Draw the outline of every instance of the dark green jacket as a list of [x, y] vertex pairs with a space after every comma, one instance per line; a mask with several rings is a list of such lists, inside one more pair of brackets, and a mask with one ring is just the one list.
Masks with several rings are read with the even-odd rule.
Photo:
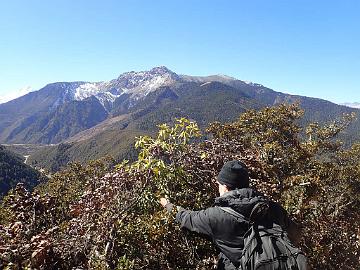
[[[232, 262], [237, 262], [240, 258], [244, 244], [243, 243], [243, 236], [248, 229], [248, 224], [246, 220], [238, 218], [226, 212], [219, 207], [229, 207], [246, 217], [249, 217], [251, 211], [255, 204], [262, 200], [267, 200], [262, 194], [250, 188], [231, 190], [220, 197], [216, 198], [214, 206], [204, 210], [196, 211], [187, 210], [179, 207], [177, 212], [176, 219], [181, 225], [181, 227], [200, 234], [212, 239], [213, 242], [220, 251], [218, 269], [236, 269]], [[296, 234], [297, 226], [289, 219], [285, 210], [277, 203], [270, 202], [270, 210], [273, 218], [273, 222], [278, 224], [290, 234]]]

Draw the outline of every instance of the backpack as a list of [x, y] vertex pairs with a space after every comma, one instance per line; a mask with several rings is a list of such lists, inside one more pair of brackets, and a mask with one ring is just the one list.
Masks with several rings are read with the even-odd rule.
[[287, 236], [286, 232], [282, 229], [280, 225], [273, 223], [269, 226], [263, 225], [265, 223], [262, 221], [267, 219], [269, 206], [268, 202], [261, 201], [255, 205], [248, 219], [236, 211], [229, 207], [219, 207], [224, 211], [236, 217], [247, 221], [249, 225], [249, 229], [244, 235], [244, 246], [240, 260], [236, 262], [232, 262], [238, 269], [247, 270], [285, 270], [289, 269], [294, 270], [301, 270], [306, 269], [306, 259], [301, 250], [293, 246]]

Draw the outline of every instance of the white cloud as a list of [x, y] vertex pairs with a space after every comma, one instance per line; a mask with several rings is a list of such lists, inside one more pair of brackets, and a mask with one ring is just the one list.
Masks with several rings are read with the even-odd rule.
[[11, 91], [8, 93], [0, 95], [0, 104], [3, 103], [4, 103], [22, 96], [32, 91], [33, 90], [31, 86], [27, 86], [20, 89], [13, 91]]
[[352, 102], [354, 103], [349, 102], [347, 103], [341, 103], [338, 105], [343, 105], [348, 107], [360, 109], [360, 103], [358, 102]]

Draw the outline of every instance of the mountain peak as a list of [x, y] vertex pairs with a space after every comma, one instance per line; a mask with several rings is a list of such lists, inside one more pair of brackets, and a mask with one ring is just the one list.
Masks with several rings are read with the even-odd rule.
[[168, 73], [173, 73], [174, 75], [174, 72], [169, 69], [165, 66], [157, 66], [159, 67], [155, 67], [150, 70], [151, 73], [161, 74]]
[[115, 85], [119, 88], [124, 92], [134, 94], [137, 96], [144, 96], [162, 86], [166, 86], [181, 80], [179, 76], [164, 66], [158, 66], [160, 67], [155, 67], [148, 71], [140, 71], [136, 72], [134, 71], [123, 73], [115, 80], [111, 83]]
[[102, 104], [109, 102], [113, 102], [116, 98], [125, 93], [133, 95], [135, 93], [134, 98], [142, 97], [162, 86], [168, 85], [180, 80], [179, 76], [164, 66], [158, 66], [160, 67], [155, 67], [148, 71], [132, 71], [123, 73], [118, 78], [108, 82], [84, 83], [77, 87], [74, 92], [74, 98], [77, 100], [82, 100], [91, 96], [97, 97]]
[[216, 74], [215, 76], [214, 74], [214, 78], [216, 75], [216, 77], [221, 78], [227, 80], [236, 80], [236, 78], [223, 74]]
[[148, 76], [146, 77], [153, 76], [163, 76], [168, 75], [170, 76], [178, 79], [179, 78], [177, 74], [169, 69], [165, 66], [158, 66], [146, 71], [133, 71], [122, 73], [118, 78], [118, 80], [125, 77], [130, 77], [139, 76], [137, 77], [144, 76]]

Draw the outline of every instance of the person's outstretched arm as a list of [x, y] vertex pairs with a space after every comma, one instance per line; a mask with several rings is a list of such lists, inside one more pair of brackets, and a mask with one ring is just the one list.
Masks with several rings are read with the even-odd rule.
[[273, 217], [275, 218], [275, 222], [279, 224], [287, 233], [290, 240], [293, 244], [298, 245], [301, 238], [302, 232], [300, 224], [297, 223], [292, 220], [289, 216], [287, 212], [280, 204], [274, 202], [272, 203]]
[[302, 234], [302, 230], [300, 225], [289, 218], [287, 219], [289, 219], [288, 223], [288, 227], [286, 229], [287, 233], [290, 240], [294, 245], [298, 246], [301, 239]]
[[[207, 236], [212, 236], [212, 231], [211, 227], [210, 222], [211, 209], [207, 209], [198, 211], [187, 210], [181, 207], [177, 206], [176, 222], [180, 223], [181, 228]], [[160, 203], [166, 208], [170, 213], [175, 206], [166, 199], [161, 197]]]

